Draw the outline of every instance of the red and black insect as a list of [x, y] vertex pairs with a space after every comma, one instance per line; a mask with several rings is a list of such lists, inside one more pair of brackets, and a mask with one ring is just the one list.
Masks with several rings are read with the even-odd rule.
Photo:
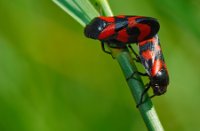
[[143, 98], [145, 93], [152, 87], [155, 94], [151, 97], [165, 94], [166, 90], [169, 83], [169, 78], [168, 73], [162, 52], [157, 34], [160, 27], [158, 22], [155, 18], [140, 16], [127, 16], [121, 15], [123, 16], [105, 17], [101, 16], [93, 19], [86, 27], [84, 31], [85, 36], [94, 39], [100, 40], [102, 42], [103, 52], [110, 53], [104, 50], [104, 42], [108, 44], [110, 47], [117, 48], [124, 48], [132, 43], [138, 43], [139, 51], [139, 57], [135, 51], [131, 48], [133, 52], [145, 68], [147, 73], [143, 73], [137, 72], [133, 73], [133, 75], [126, 79], [133, 78], [135, 73], [139, 73], [141, 75], [149, 77], [150, 81], [147, 85], [147, 87], [142, 93], [140, 101], [137, 106], [143, 103]]
[[149, 39], [156, 35], [159, 30], [160, 27], [158, 22], [155, 18], [140, 16], [131, 16], [119, 15], [121, 16], [106, 17], [102, 16], [94, 18], [85, 28], [84, 32], [85, 36], [90, 38], [99, 40], [103, 43], [106, 42], [109, 46], [117, 48], [122, 48], [127, 44], [139, 42]]
[[141, 62], [145, 68], [146, 72], [146, 74], [139, 73], [139, 74], [149, 76], [150, 81], [147, 85], [147, 88], [143, 91], [139, 105], [143, 103], [143, 96], [148, 90], [151, 86], [153, 89], [154, 95], [151, 97], [156, 96], [158, 96], [163, 94], [167, 91], [167, 87], [169, 83], [169, 77], [163, 54], [161, 48], [159, 40], [157, 35], [152, 38], [138, 43], [139, 51], [139, 57]]

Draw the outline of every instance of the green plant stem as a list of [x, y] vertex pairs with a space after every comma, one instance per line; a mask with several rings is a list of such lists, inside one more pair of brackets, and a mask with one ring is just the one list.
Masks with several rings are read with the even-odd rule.
[[[96, 10], [92, 7], [88, 3], [88, 0], [84, 0], [88, 5], [87, 6], [83, 6], [83, 0], [74, 0], [73, 0], [75, 4], [79, 2], [80, 4], [79, 6], [72, 6], [66, 1], [68, 0], [52, 0], [57, 4], [74, 18], [83, 26], [89, 23], [87, 22], [89, 21], [96, 16], [95, 15], [97, 16]], [[164, 129], [163, 128], [155, 110], [151, 101], [147, 94], [145, 94], [144, 99], [147, 101], [138, 107], [139, 110], [148, 130], [153, 131], [161, 131]], [[134, 72], [137, 72], [137, 69], [131, 56], [127, 48], [121, 49], [110, 48], [108, 47], [112, 53], [112, 55], [118, 62], [124, 74], [125, 78], [127, 78], [131, 76]], [[132, 94], [137, 104], [139, 103], [141, 95], [145, 88], [140, 76], [137, 73], [133, 76], [137, 79], [129, 79], [127, 82], [131, 91]], [[107, 16], [112, 16], [113, 14], [111, 10], [107, 1], [108, 0], [96, 0], [96, 2], [100, 5], [103, 10], [104, 14]], [[90, 10], [87, 15], [86, 13], [85, 15], [86, 10]], [[80, 12], [79, 10], [83, 10], [85, 12]], [[80, 6], [81, 5], [82, 2], [82, 7]]]
[[[146, 102], [139, 106], [139, 109], [143, 119], [149, 131], [162, 131], [163, 129], [152, 103], [147, 94], [145, 97]], [[125, 78], [128, 78], [132, 73], [137, 71], [137, 69], [132, 58], [129, 53], [127, 49], [123, 49], [119, 51], [116, 51], [119, 53], [115, 54], [115, 55], [118, 62], [125, 76]], [[144, 89], [144, 85], [142, 81], [140, 76], [136, 74], [134, 77], [137, 79], [130, 79], [128, 80], [128, 84], [130, 88], [132, 94], [137, 104], [138, 103], [139, 103], [141, 95]]]
[[[140, 112], [148, 130], [155, 131], [160, 131], [164, 130], [153, 105], [148, 95], [146, 93], [144, 97], [144, 98], [146, 101], [146, 102], [139, 106], [139, 108]], [[134, 72], [137, 72], [137, 69], [131, 56], [127, 48], [123, 49], [116, 49], [110, 48], [111, 51], [113, 56], [114, 56], [120, 65], [121, 68], [124, 74], [125, 78], [129, 78]], [[137, 79], [131, 79], [127, 81], [128, 84], [132, 94], [137, 104], [139, 103], [141, 96], [141, 95], [145, 88], [140, 76], [137, 73], [133, 76]], [[107, 4], [107, 0], [97, 0], [98, 2], [101, 6], [106, 16], [111, 16], [113, 15], [108, 3]]]

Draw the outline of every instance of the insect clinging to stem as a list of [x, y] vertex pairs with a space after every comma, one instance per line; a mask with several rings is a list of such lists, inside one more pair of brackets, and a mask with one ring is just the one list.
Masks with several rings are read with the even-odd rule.
[[[168, 73], [161, 48], [157, 34], [160, 27], [159, 22], [155, 18], [142, 16], [136, 16], [121, 15], [117, 16], [108, 17], [102, 16], [96, 17], [84, 28], [84, 33], [86, 37], [94, 39], [101, 41], [102, 48], [104, 52], [111, 54], [111, 53], [105, 50], [104, 46], [105, 42], [109, 47], [114, 48], [126, 48], [128, 45], [144, 67], [146, 71], [146, 73], [134, 72], [127, 80], [134, 77], [134, 73], [138, 73], [141, 75], [149, 77], [150, 81], [147, 85], [144, 91], [142, 92], [140, 101], [137, 105], [137, 107], [143, 103], [143, 98], [145, 93], [152, 87], [154, 94], [151, 98], [155, 96], [158, 96], [163, 94], [167, 91], [167, 87], [169, 83], [169, 77]], [[139, 55], [129, 46], [133, 43], [137, 43], [139, 50]]]

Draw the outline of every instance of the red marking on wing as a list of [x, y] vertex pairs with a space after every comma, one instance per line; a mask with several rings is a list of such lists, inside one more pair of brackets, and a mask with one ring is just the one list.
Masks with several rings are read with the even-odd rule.
[[116, 39], [121, 42], [125, 43], [128, 42], [129, 35], [127, 34], [126, 29], [123, 29], [119, 31], [118, 34], [117, 38]]
[[148, 25], [144, 24], [138, 24], [140, 23], [136, 24], [136, 26], [140, 31], [140, 35], [138, 37], [138, 41], [143, 41], [145, 38], [146, 37], [150, 34], [151, 30], [151, 29]]
[[113, 23], [114, 21], [115, 23], [115, 18], [114, 17], [110, 17], [100, 16], [99, 18], [107, 22]]
[[142, 57], [146, 60], [150, 60], [151, 58], [152, 60], [153, 54], [154, 56], [153, 51], [147, 50], [145, 51], [143, 51], [141, 55], [142, 55]]
[[134, 17], [129, 17], [128, 20], [129, 26], [128, 24], [129, 27], [133, 27], [137, 24], [136, 19], [138, 18], [142, 18], [142, 16], [132, 16]]
[[111, 24], [109, 25], [99, 34], [98, 38], [99, 40], [103, 40], [111, 36], [116, 33], [115, 30], [115, 24]]
[[164, 67], [168, 75], [168, 72], [167, 67], [165, 63], [163, 63], [163, 67]]
[[119, 15], [115, 17], [119, 18], [125, 18], [127, 16], [121, 15]]
[[149, 43], [155, 44], [157, 45], [153, 45], [156, 47], [156, 50], [160, 50], [161, 49], [159, 45], [158, 46], [158, 41], [156, 37], [152, 37], [152, 38], [139, 42], [139, 46], [142, 46]]
[[163, 66], [166, 70], [167, 69], [166, 64], [164, 62]]
[[159, 58], [158, 60], [155, 60], [152, 67], [151, 74], [152, 78], [154, 76], [162, 69], [163, 65], [163, 60], [162, 62]]
[[158, 45], [155, 46], [155, 51], [160, 51], [161, 49], [162, 48]]
[[151, 27], [150, 29], [149, 25], [137, 23], [136, 20], [136, 19], [140, 18], [144, 18], [146, 17], [139, 16], [136, 16], [128, 18], [128, 23], [129, 23], [128, 27], [137, 27], [140, 31], [140, 35], [138, 37], [138, 41], [143, 41], [145, 37], [146, 37], [150, 34], [151, 30]]
[[139, 46], [142, 46], [149, 43], [150, 42], [152, 42], [152, 39], [147, 39], [149, 40], [146, 40], [139, 42]]

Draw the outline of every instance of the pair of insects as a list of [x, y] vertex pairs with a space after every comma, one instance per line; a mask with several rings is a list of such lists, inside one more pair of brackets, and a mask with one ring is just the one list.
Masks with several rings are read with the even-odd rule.
[[[137, 43], [139, 50], [139, 57], [131, 47], [133, 52], [144, 67], [146, 71], [146, 73], [135, 72], [137, 73], [148, 76], [150, 80], [142, 94], [140, 101], [137, 106], [143, 103], [143, 98], [145, 93], [152, 87], [154, 94], [152, 97], [161, 95], [165, 93], [167, 89], [169, 82], [169, 78], [168, 73], [164, 59], [159, 40], [157, 34], [160, 27], [158, 22], [155, 18], [140, 16], [129, 16], [119, 15], [121, 16], [106, 17], [102, 16], [94, 18], [85, 28], [84, 32], [85, 36], [94, 39], [100, 40], [102, 44], [103, 49], [107, 54], [111, 52], [106, 51], [104, 47], [104, 43], [107, 43], [109, 47], [118, 48], [125, 48], [128, 44], [129, 48], [131, 43]], [[130, 78], [134, 76], [134, 72]], [[126, 79], [129, 80], [129, 78]]]

